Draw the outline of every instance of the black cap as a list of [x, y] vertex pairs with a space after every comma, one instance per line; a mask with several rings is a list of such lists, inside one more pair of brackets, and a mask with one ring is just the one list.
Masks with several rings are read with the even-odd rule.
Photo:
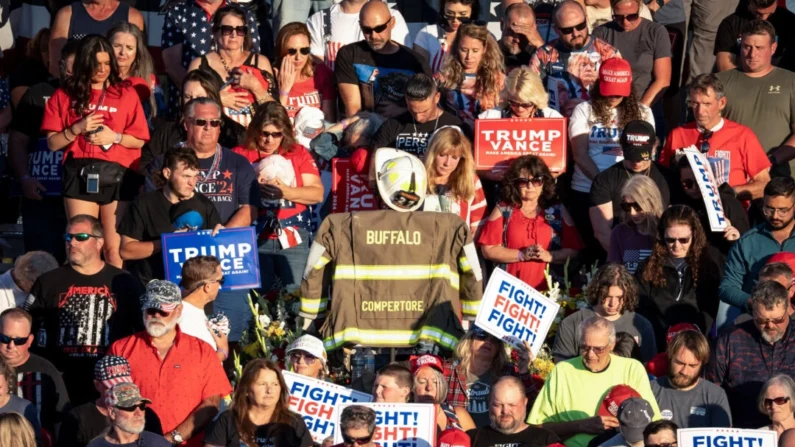
[[621, 143], [624, 159], [632, 162], [649, 161], [652, 157], [652, 152], [657, 141], [654, 127], [648, 122], [641, 120], [636, 120], [628, 123], [622, 131], [621, 139]]

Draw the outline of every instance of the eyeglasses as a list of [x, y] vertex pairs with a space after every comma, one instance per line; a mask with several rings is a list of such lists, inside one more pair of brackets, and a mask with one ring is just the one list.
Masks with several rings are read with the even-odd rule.
[[645, 444], [645, 447], [677, 447], [677, 442], [673, 442], [673, 443], [650, 444]]
[[365, 437], [361, 437], [355, 438], [356, 437], [351, 437], [343, 433], [342, 436], [344, 444], [349, 445], [363, 445], [368, 443], [373, 439], [374, 434]]
[[754, 321], [758, 326], [764, 326], [770, 323], [774, 325], [780, 325], [786, 322], [789, 316], [785, 314], [784, 316], [775, 319], [771, 318], [764, 319], [760, 318], [755, 318]]
[[303, 359], [304, 363], [308, 365], [313, 364], [317, 359], [317, 357], [307, 353], [295, 352], [290, 354], [290, 358], [293, 363], [300, 363], [301, 359]]
[[217, 29], [220, 29], [222, 36], [229, 36], [235, 33], [240, 37], [245, 37], [249, 29], [245, 26], [238, 26], [234, 27], [229, 25], [222, 25]]
[[270, 132], [262, 131], [260, 135], [264, 138], [269, 138], [278, 139], [283, 137], [285, 133], [281, 132]]
[[384, 32], [387, 28], [389, 24], [392, 19], [390, 18], [386, 23], [373, 27], [369, 27], [365, 26], [360, 23], [360, 28], [363, 34], [367, 35], [375, 33], [380, 33]]
[[696, 182], [694, 180], [690, 179], [684, 179], [682, 180], [681, 181], [682, 187], [687, 190], [694, 188], [696, 186]]
[[794, 205], [787, 208], [776, 208], [765, 206], [761, 207], [763, 212], [766, 216], [773, 216], [777, 214], [785, 215], [792, 210]]
[[604, 354], [607, 349], [608, 346], [599, 347], [583, 345], [581, 346], [580, 347], [580, 352], [584, 355], [591, 351], [596, 355], [600, 355]]
[[544, 176], [538, 176], [531, 178], [519, 178], [514, 181], [515, 185], [521, 188], [527, 188], [531, 183], [535, 188], [540, 187], [544, 184], [544, 180], [545, 180]]
[[145, 402], [140, 402], [139, 404], [131, 406], [126, 407], [122, 407], [118, 406], [115, 408], [128, 412], [133, 412], [137, 409], [143, 411], [147, 410], [146, 409], [147, 403]]
[[632, 14], [624, 15], [613, 14], [613, 20], [616, 22], [621, 23], [626, 20], [626, 21], [633, 22], [637, 21], [640, 17], [640, 13], [636, 13]]
[[765, 398], [764, 401], [764, 405], [766, 406], [770, 406], [774, 403], [779, 406], [783, 405], [789, 402], [790, 401], [790, 397], [778, 397], [776, 398], [771, 399]]
[[682, 245], [684, 245], [688, 244], [691, 240], [692, 236], [688, 237], [677, 238], [669, 237], [664, 237], [664, 241], [669, 245], [673, 245], [677, 242]]
[[582, 23], [569, 27], [563, 27], [559, 28], [560, 33], [564, 35], [568, 35], [572, 34], [575, 30], [578, 31], [582, 31], [587, 28], [587, 22], [583, 21]]
[[7, 345], [13, 342], [17, 346], [25, 345], [28, 341], [29, 337], [10, 337], [0, 333], [0, 343]]
[[146, 310], [145, 312], [147, 316], [153, 316], [168, 317], [171, 313], [158, 309], [151, 308]]
[[639, 213], [643, 211], [641, 206], [636, 202], [622, 202], [620, 205], [621, 210], [627, 213], [630, 213], [633, 209], [637, 212]]
[[299, 51], [302, 55], [309, 55], [310, 53], [310, 47], [303, 47], [301, 48], [291, 48], [287, 49], [287, 53], [291, 56], [295, 56]]
[[205, 127], [209, 124], [210, 127], [214, 128], [218, 128], [221, 124], [222, 121], [219, 119], [215, 119], [209, 120], [205, 119], [191, 118], [191, 122], [195, 125], [199, 127]]
[[512, 100], [508, 100], [511, 107], [518, 108], [524, 108], [526, 109], [535, 107], [535, 105], [531, 103], [524, 103]]
[[223, 275], [220, 279], [210, 280], [206, 282], [207, 284], [218, 283], [222, 288], [225, 283], [226, 279]]
[[713, 131], [704, 131], [701, 137], [702, 140], [700, 144], [700, 152], [705, 154], [709, 152], [711, 147], [709, 141], [713, 135]]
[[73, 238], [79, 242], [84, 242], [91, 238], [100, 238], [100, 236], [93, 235], [88, 233], [77, 233], [73, 234], [69, 233], [65, 233], [64, 238], [65, 242], [72, 242]]

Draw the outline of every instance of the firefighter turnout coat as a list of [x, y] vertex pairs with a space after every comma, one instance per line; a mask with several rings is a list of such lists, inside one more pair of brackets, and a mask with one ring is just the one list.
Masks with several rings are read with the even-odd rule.
[[320, 330], [326, 349], [334, 349], [346, 344], [360, 344], [371, 347], [411, 347], [424, 338], [451, 350], [463, 334], [461, 319], [475, 320], [482, 296], [482, 277], [476, 252], [467, 224], [454, 214], [430, 212], [399, 212], [391, 210], [330, 214], [322, 223], [312, 245], [301, 289], [301, 316], [311, 319], [327, 317]]

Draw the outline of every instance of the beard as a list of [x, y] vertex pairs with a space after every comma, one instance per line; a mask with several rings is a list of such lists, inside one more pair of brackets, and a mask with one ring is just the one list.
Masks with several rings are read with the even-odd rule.
[[672, 385], [676, 388], [680, 389], [687, 388], [695, 384], [699, 379], [699, 375], [693, 376], [689, 376], [669, 371], [668, 377]]
[[500, 433], [505, 434], [511, 434], [515, 432], [522, 422], [522, 421], [514, 417], [510, 417], [510, 422], [506, 424], [501, 424], [500, 417], [489, 413], [490, 424], [491, 428]]
[[771, 344], [773, 344], [779, 341], [783, 338], [784, 334], [784, 331], [776, 331], [775, 333], [771, 333], [766, 331], [760, 331], [761, 333], [762, 338], [766, 341]]
[[145, 327], [147, 332], [151, 337], [156, 338], [160, 337], [170, 332], [176, 327], [177, 323], [177, 319], [175, 319], [170, 323], [166, 323], [160, 320], [149, 319], [151, 320], [145, 321]]
[[119, 420], [121, 419], [116, 419], [114, 425], [121, 430], [128, 433], [133, 434], [141, 434], [144, 430], [144, 420], [136, 421], [131, 420], [125, 421]]
[[784, 228], [788, 226], [792, 223], [795, 218], [795, 216], [793, 216], [793, 217], [785, 221], [781, 220], [775, 220], [775, 224], [773, 219], [770, 219], [769, 222], [773, 230], [779, 230]]

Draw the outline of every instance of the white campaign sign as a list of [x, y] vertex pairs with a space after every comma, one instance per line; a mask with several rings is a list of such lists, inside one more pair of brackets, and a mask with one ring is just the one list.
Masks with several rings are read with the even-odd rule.
[[[345, 407], [352, 405], [361, 405], [369, 407], [376, 411], [376, 431], [372, 441], [381, 447], [435, 447], [436, 423], [435, 405], [429, 404], [358, 403], [346, 403], [337, 405], [337, 423], [339, 427], [339, 419]], [[343, 440], [341, 430], [335, 430], [334, 444], [341, 444]]]
[[677, 430], [677, 441], [678, 447], [778, 447], [778, 436], [777, 431], [728, 428], [690, 428]]
[[497, 268], [492, 274], [482, 298], [482, 303], [475, 322], [478, 326], [496, 337], [513, 345], [517, 346], [526, 341], [530, 343], [533, 356], [537, 355], [544, 342], [551, 325], [558, 314], [560, 306], [527, 284], [501, 269]]
[[726, 229], [728, 225], [718, 190], [712, 170], [705, 154], [702, 153], [693, 147], [689, 147], [684, 150], [694, 174], [707, 210], [711, 231], [716, 232], [722, 232]]

